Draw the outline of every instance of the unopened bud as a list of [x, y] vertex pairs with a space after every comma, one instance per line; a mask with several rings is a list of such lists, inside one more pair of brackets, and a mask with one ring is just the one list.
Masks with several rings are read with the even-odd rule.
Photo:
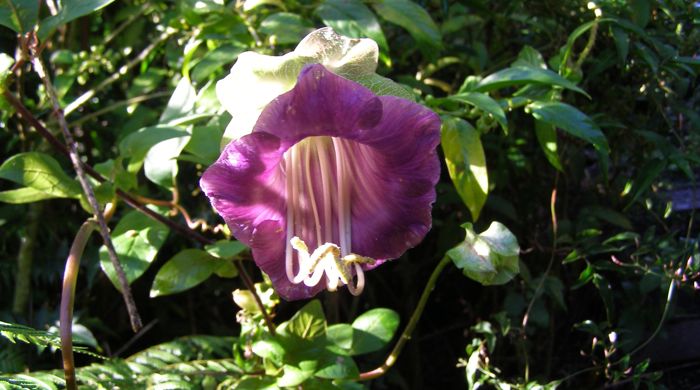
[[254, 296], [249, 290], [244, 290], [236, 289], [233, 293], [233, 299], [236, 304], [244, 310], [250, 313], [258, 313], [259, 309]]

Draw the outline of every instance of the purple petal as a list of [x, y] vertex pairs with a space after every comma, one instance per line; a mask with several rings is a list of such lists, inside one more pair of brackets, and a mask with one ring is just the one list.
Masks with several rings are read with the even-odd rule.
[[[360, 85], [333, 74], [320, 65], [311, 65], [304, 68], [294, 89], [276, 98], [263, 111], [252, 133], [229, 144], [220, 157], [203, 175], [201, 185], [216, 211], [223, 216], [235, 236], [251, 247], [256, 264], [270, 276], [277, 293], [289, 300], [311, 297], [323, 288], [291, 283], [285, 270], [285, 249], [292, 234], [306, 242], [311, 251], [326, 242], [351, 247], [354, 253], [382, 261], [398, 257], [421, 241], [431, 226], [431, 208], [435, 198], [434, 187], [439, 177], [439, 162], [435, 149], [439, 141], [439, 117], [422, 106], [400, 98], [385, 96], [379, 97]], [[344, 197], [349, 199], [347, 214], [339, 205]], [[351, 237], [351, 243], [341, 244], [343, 237]], [[295, 184], [294, 191], [289, 191], [289, 178]], [[347, 186], [347, 192], [335, 191], [340, 186]], [[344, 218], [349, 229], [342, 229]]]

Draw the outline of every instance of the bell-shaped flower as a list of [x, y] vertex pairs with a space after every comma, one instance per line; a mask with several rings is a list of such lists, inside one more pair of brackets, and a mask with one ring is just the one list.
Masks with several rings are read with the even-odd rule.
[[293, 51], [282, 56], [272, 56], [250, 51], [240, 54], [229, 75], [217, 83], [216, 88], [217, 96], [226, 110], [233, 116], [225, 132], [223, 140], [224, 144], [250, 133], [264, 107], [277, 96], [292, 89], [302, 68], [307, 64], [320, 63], [332, 72], [370, 87], [375, 93], [400, 96], [410, 98], [411, 94], [394, 82], [376, 74], [378, 58], [378, 47], [375, 41], [368, 39], [354, 39], [339, 35], [332, 29], [328, 27], [316, 30], [305, 37]]
[[352, 294], [360, 294], [365, 284], [364, 272], [388, 260], [398, 258], [408, 249], [418, 244], [431, 227], [431, 211], [440, 170], [436, 149], [440, 139], [440, 121], [438, 116], [427, 108], [408, 100], [392, 96], [378, 96], [364, 86], [337, 75], [318, 64], [305, 66], [292, 90], [275, 98], [264, 108], [251, 133], [229, 143], [217, 161], [203, 174], [200, 184], [215, 210], [223, 217], [236, 238], [250, 247], [256, 264], [269, 276], [276, 291], [287, 300], [308, 298], [325, 288], [332, 290], [346, 284]]

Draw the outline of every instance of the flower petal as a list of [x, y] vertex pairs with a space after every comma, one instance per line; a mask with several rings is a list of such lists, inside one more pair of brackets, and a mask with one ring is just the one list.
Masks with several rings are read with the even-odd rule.
[[230, 141], [250, 133], [262, 109], [275, 97], [290, 90], [294, 85], [298, 75], [304, 65], [312, 63], [321, 63], [333, 71], [351, 79], [372, 74], [376, 70], [378, 58], [378, 46], [372, 39], [352, 39], [337, 34], [330, 28], [322, 28], [311, 33], [304, 38], [293, 52], [280, 56], [263, 55], [255, 52], [245, 52], [240, 54], [229, 75], [217, 83], [216, 89], [218, 98], [223, 106], [233, 117], [225, 132], [222, 147]]
[[[285, 249], [287, 245], [287, 208], [291, 207], [286, 186], [287, 171], [284, 158], [287, 151], [309, 137], [328, 137], [336, 151], [335, 157], [329, 156], [327, 162], [336, 166], [342, 162], [347, 172], [342, 177], [335, 174], [331, 182], [336, 186], [343, 180], [349, 180], [352, 252], [379, 260], [374, 266], [362, 265], [368, 270], [385, 260], [395, 258], [420, 242], [431, 226], [431, 208], [435, 198], [434, 187], [439, 177], [439, 161], [435, 150], [439, 140], [439, 117], [428, 109], [404, 99], [387, 96], [378, 97], [365, 87], [329, 72], [322, 65], [308, 65], [301, 71], [297, 84], [292, 90], [276, 98], [263, 110], [252, 133], [230, 143], [217, 161], [203, 175], [201, 185], [216, 211], [223, 216], [235, 236], [253, 249], [253, 256], [259, 267], [271, 277], [274, 287], [283, 298], [290, 300], [309, 297], [317, 293], [321, 288], [290, 283], [285, 271]], [[316, 220], [311, 207], [304, 207], [294, 221], [295, 232], [313, 249], [324, 243], [316, 240]], [[317, 194], [316, 199], [320, 199], [328, 184], [321, 184], [319, 159], [313, 164], [306, 163], [306, 180], [308, 192]], [[336, 227], [339, 220], [339, 212], [321, 209]], [[333, 241], [338, 244], [339, 228], [334, 227]], [[338, 196], [332, 195], [332, 202], [338, 202]]]

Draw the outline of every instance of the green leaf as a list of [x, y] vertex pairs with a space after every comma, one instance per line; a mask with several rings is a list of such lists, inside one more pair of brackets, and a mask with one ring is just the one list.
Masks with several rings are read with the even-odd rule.
[[53, 197], [68, 198], [75, 198], [79, 196], [81, 192], [81, 188], [77, 181], [68, 176], [62, 169], [56, 160], [49, 155], [37, 152], [28, 152], [15, 155], [6, 160], [0, 167], [0, 178], [6, 179], [48, 195]]
[[[276, 386], [276, 379], [267, 377], [250, 377], [246, 378], [235, 384], [235, 390], [276, 390], [280, 388]], [[246, 0], [246, 4], [248, 3]]]
[[415, 101], [415, 97], [412, 91], [403, 85], [397, 83], [390, 79], [371, 72], [370, 74], [364, 74], [353, 78], [353, 80], [369, 89], [377, 95], [382, 96], [397, 96], [408, 100]]
[[32, 31], [37, 23], [40, 2], [33, 0], [4, 0], [0, 6], [0, 24], [9, 28], [18, 33], [26, 33]]
[[319, 300], [312, 300], [294, 315], [286, 324], [286, 331], [290, 334], [298, 336], [303, 339], [309, 340], [326, 333], [326, 319], [321, 305]]
[[353, 359], [348, 356], [334, 356], [321, 360], [321, 368], [314, 374], [316, 377], [328, 379], [353, 379], [359, 377], [359, 371]]
[[138, 172], [141, 168], [149, 150], [161, 142], [168, 140], [177, 138], [188, 137], [189, 133], [181, 128], [169, 126], [155, 126], [143, 128], [127, 136], [120, 142], [119, 147], [121, 156], [129, 159], [128, 171], [132, 173]]
[[45, 193], [30, 187], [24, 187], [17, 189], [13, 190], [9, 190], [0, 192], [0, 202], [3, 202], [13, 204], [19, 204], [30, 203], [42, 200], [49, 199], [57, 198], [57, 196]]
[[[168, 235], [169, 229], [164, 225], [137, 211], [131, 211], [122, 218], [112, 232], [112, 238], [115, 249], [129, 283], [133, 282], [147, 270]], [[103, 246], [99, 250], [100, 265], [117, 289], [121, 289], [119, 280], [108, 256], [107, 249]]]
[[150, 292], [150, 297], [155, 297], [173, 294], [187, 290], [201, 283], [209, 278], [216, 270], [226, 263], [202, 250], [196, 249], [185, 249], [166, 262], [164, 266], [157, 273]]
[[535, 133], [539, 144], [547, 159], [553, 167], [562, 172], [563, 172], [563, 167], [562, 167], [559, 159], [557, 141], [556, 129], [553, 125], [537, 120], [535, 122]]
[[41, 41], [45, 40], [58, 26], [65, 24], [80, 17], [96, 11], [112, 3], [115, 0], [64, 0], [61, 2], [62, 6], [57, 14], [42, 20], [39, 26], [38, 36]]
[[353, 338], [354, 331], [352, 326], [348, 324], [341, 323], [328, 326], [326, 333], [326, 337], [329, 342], [338, 347], [344, 350], [349, 350], [352, 348]]
[[326, 26], [332, 27], [337, 32], [342, 35], [354, 38], [362, 38], [367, 37], [373, 39], [382, 50], [389, 52], [389, 47], [380, 25], [372, 11], [359, 0], [326, 0], [315, 10]]
[[219, 146], [225, 130], [219, 126], [197, 126], [192, 128], [192, 134], [188, 142], [183, 151], [187, 153], [179, 156], [180, 160], [192, 161], [200, 164], [204, 166], [208, 166], [215, 162], [219, 155]]
[[379, 0], [371, 3], [375, 10], [379, 15], [388, 21], [405, 28], [415, 40], [424, 56], [434, 58], [442, 48], [442, 38], [438, 28], [428, 12], [419, 5], [410, 0]]
[[588, 96], [584, 91], [571, 82], [550, 70], [519, 66], [504, 69], [490, 75], [482, 79], [478, 84], [475, 90], [478, 92], [486, 92], [497, 89], [508, 87], [519, 86], [527, 84], [540, 84], [560, 87], [574, 91]]
[[632, 187], [630, 200], [626, 208], [628, 208], [638, 200], [640, 196], [646, 192], [654, 181], [666, 167], [667, 162], [664, 158], [663, 160], [657, 159], [653, 159], [645, 163], [645, 165], [641, 167], [637, 175], [635, 175], [634, 183]]
[[492, 116], [499, 124], [503, 130], [507, 132], [507, 120], [504, 112], [500, 105], [496, 101], [486, 94], [477, 92], [466, 92], [447, 97], [448, 99], [466, 103], [471, 105]]
[[277, 341], [271, 340], [260, 340], [253, 343], [252, 348], [252, 352], [256, 355], [262, 358], [271, 360], [273, 362], [279, 364], [282, 362], [285, 354], [285, 349]]
[[466, 276], [484, 285], [497, 285], [506, 283], [519, 273], [519, 246], [516, 238], [505, 226], [498, 222], [492, 222], [488, 229], [480, 234], [476, 234], [471, 224], [464, 224], [466, 236], [463, 242], [447, 251], [447, 255], [451, 258], [456, 267], [462, 270]]
[[283, 373], [282, 377], [278, 378], [276, 382], [278, 386], [283, 387], [296, 387], [300, 385], [308, 379], [313, 376], [315, 368], [313, 369], [303, 369], [291, 365], [285, 364], [283, 367]]
[[190, 81], [187, 77], [181, 78], [171, 96], [159, 120], [159, 125], [166, 125], [173, 121], [186, 116], [192, 112], [196, 99], [196, 92]]
[[573, 136], [580, 138], [590, 143], [600, 152], [606, 154], [609, 152], [608, 143], [603, 133], [594, 121], [589, 117], [574, 107], [562, 102], [538, 102], [529, 103], [525, 110], [529, 112], [538, 120], [557, 127]]
[[238, 241], [226, 240], [220, 240], [213, 244], [206, 245], [204, 249], [212, 256], [222, 259], [230, 260], [239, 254], [247, 248], [245, 245]]
[[444, 116], [442, 121], [441, 142], [449, 174], [458, 193], [472, 215], [473, 220], [477, 220], [488, 194], [488, 175], [484, 153], [479, 134], [469, 123], [459, 118]]
[[152, 147], [145, 156], [144, 163], [144, 172], [146, 177], [154, 183], [166, 188], [172, 188], [174, 185], [174, 179], [177, 175], [178, 171], [178, 164], [177, 159], [188, 142], [190, 137], [188, 136], [173, 138], [160, 142]]
[[296, 14], [285, 12], [279, 12], [269, 16], [262, 21], [259, 28], [260, 32], [269, 36], [274, 39], [277, 44], [292, 44], [297, 43], [313, 29], [304, 18]]
[[0, 93], [6, 90], [6, 82], [7, 78], [11, 75], [11, 69], [15, 61], [12, 57], [4, 53], [0, 53]]
[[351, 354], [356, 355], [368, 353], [376, 351], [382, 348], [391, 341], [400, 322], [398, 313], [390, 309], [384, 308], [377, 308], [368, 311], [362, 314], [355, 319], [352, 324], [353, 331], [352, 340]]
[[213, 75], [216, 71], [220, 69], [225, 65], [234, 62], [238, 56], [240, 54], [245, 50], [245, 46], [230, 44], [226, 44], [206, 53], [196, 65], [192, 69], [191, 76], [194, 81], [201, 81], [206, 79]]
[[511, 67], [527, 67], [537, 69], [547, 69], [547, 67], [544, 59], [540, 52], [527, 44], [520, 52], [516, 60], [511, 65]]

